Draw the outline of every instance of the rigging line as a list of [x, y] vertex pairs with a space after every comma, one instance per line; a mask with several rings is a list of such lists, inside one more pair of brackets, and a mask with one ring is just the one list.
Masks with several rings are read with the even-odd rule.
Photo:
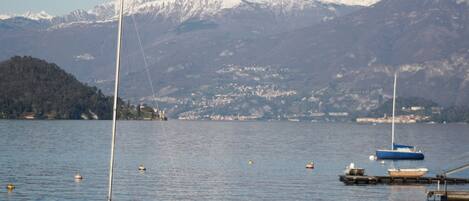
[[144, 64], [144, 68], [146, 72], [147, 78], [148, 81], [151, 89], [152, 94], [153, 106], [157, 106], [156, 107], [159, 112], [159, 106], [157, 100], [156, 102], [156, 97], [154, 88], [153, 83], [151, 78], [150, 73], [148, 66], [148, 61], [147, 63], [146, 57], [143, 46], [141, 40], [140, 34], [138, 30], [136, 21], [134, 15], [131, 15], [131, 16], [136, 34], [140, 50], [141, 53], [143, 58]]
[[[147, 79], [150, 85], [152, 93], [153, 100], [152, 102], [154, 107], [155, 105], [159, 112], [159, 106], [157, 100], [156, 102], [156, 97], [152, 80], [151, 78], [149, 69], [148, 64], [143, 46], [141, 41], [140, 32], [139, 34], [137, 23], [135, 19], [134, 15], [131, 15], [132, 20], [137, 37], [139, 45], [140, 51], [142, 55], [144, 63], [144, 67], [147, 75]], [[173, 168], [175, 167], [175, 163], [172, 155], [168, 156], [169, 160], [170, 174], [172, 176], [177, 176], [177, 171]], [[168, 134], [167, 136], [167, 131], [166, 126], [162, 121], [161, 123], [162, 127], [161, 125], [163, 136], [163, 137], [167, 139], [164, 140], [169, 140], [170, 138]], [[166, 143], [166, 144], [169, 150], [170, 148], [170, 143]]]

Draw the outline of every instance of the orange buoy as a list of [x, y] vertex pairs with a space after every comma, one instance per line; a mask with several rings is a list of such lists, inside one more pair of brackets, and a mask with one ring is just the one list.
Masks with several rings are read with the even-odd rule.
[[15, 190], [15, 185], [11, 183], [8, 183], [6, 187], [9, 192], [13, 191], [14, 188]]

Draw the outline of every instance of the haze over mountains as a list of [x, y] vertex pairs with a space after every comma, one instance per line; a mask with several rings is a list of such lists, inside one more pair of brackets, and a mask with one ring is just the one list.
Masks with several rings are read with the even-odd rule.
[[[126, 5], [126, 12], [121, 94], [125, 98], [137, 102], [151, 102], [152, 95], [137, 37], [138, 30], [148, 64], [149, 72], [156, 89], [156, 98], [160, 106], [168, 109], [172, 116], [184, 118], [218, 118], [222, 116], [244, 116], [248, 118], [267, 118], [271, 119], [304, 118], [327, 112], [344, 113], [364, 112], [377, 107], [391, 95], [393, 71], [400, 70], [398, 95], [424, 97], [445, 106], [467, 104], [469, 100], [469, 2], [462, 0], [383, 0], [378, 2], [371, 0], [266, 0], [262, 1], [230, 0], [133, 0]], [[97, 6], [90, 11], [78, 10], [67, 15], [50, 18], [4, 17], [0, 22], [0, 59], [4, 60], [14, 55], [29, 55], [42, 58], [60, 65], [83, 81], [101, 88], [105, 92], [111, 92], [113, 80], [116, 32], [114, 4], [112, 2]]]

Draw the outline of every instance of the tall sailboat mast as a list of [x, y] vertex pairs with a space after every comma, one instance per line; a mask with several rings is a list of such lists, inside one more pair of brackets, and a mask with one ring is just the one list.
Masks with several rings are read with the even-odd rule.
[[394, 145], [395, 135], [394, 137], [395, 131], [395, 114], [396, 100], [396, 96], [397, 78], [397, 72], [395, 72], [394, 75], [394, 82], [393, 93], [392, 114], [392, 144], [391, 149], [394, 150]]
[[118, 99], [119, 77], [120, 66], [121, 48], [123, 26], [123, 16], [124, 0], [120, 0], [120, 6], [118, 26], [117, 50], [116, 57], [115, 81], [114, 100], [113, 109], [112, 132], [111, 156], [110, 160], [109, 181], [108, 197], [108, 201], [112, 201], [112, 192], [113, 178], [114, 158], [116, 135], [116, 125], [117, 113]]
[[386, 159], [399, 160], [403, 159], [422, 160], [424, 159], [424, 154], [420, 151], [416, 151], [414, 146], [399, 144], [395, 144], [395, 126], [396, 104], [397, 81], [397, 79], [398, 71], [397, 73], [397, 70], [394, 74], [393, 98], [392, 107], [392, 142], [391, 149], [379, 149], [376, 151], [376, 155], [378, 159]]

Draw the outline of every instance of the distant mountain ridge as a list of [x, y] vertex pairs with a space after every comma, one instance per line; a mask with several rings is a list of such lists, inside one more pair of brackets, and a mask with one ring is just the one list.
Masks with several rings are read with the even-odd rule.
[[[364, 1], [295, 1], [291, 0], [253, 1], [231, 1], [230, 6], [224, 6], [222, 0], [206, 1], [167, 0], [156, 3], [148, 0], [138, 0], [142, 5], [130, 2], [125, 21], [122, 94], [136, 103], [152, 101], [153, 97], [145, 80], [147, 76], [135, 30], [139, 30], [159, 104], [167, 108], [173, 117], [190, 118], [230, 118], [235, 117], [275, 119], [310, 119], [316, 116], [341, 115], [365, 112], [377, 107], [390, 97], [393, 71], [400, 71], [399, 96], [414, 96], [426, 98], [444, 106], [467, 104], [469, 100], [469, 39], [469, 4], [461, 0], [400, 0]], [[77, 11], [62, 21], [34, 21], [23, 18], [0, 20], [0, 43], [5, 45], [0, 50], [0, 57], [18, 54], [34, 55], [58, 63], [81, 80], [98, 86], [105, 92], [111, 92], [115, 42], [115, 14], [112, 4], [108, 3], [95, 8], [95, 12]], [[197, 4], [204, 1], [210, 4]]]
[[[310, 7], [315, 7], [322, 4], [353, 6], [370, 6], [380, 0], [207, 0], [126, 0], [124, 7], [125, 15], [147, 14], [151, 14], [155, 16], [177, 17], [180, 22], [195, 17], [208, 17], [220, 14], [223, 10], [232, 9], [249, 6], [260, 6], [267, 8], [275, 9], [282, 13], [288, 12], [292, 12]], [[60, 16], [53, 16], [43, 11], [36, 13], [29, 11], [24, 14], [0, 14], [0, 20], [18, 17], [22, 17], [33, 20], [47, 20], [52, 22], [56, 25], [60, 23], [82, 22], [105, 21], [117, 20], [116, 16], [115, 1], [109, 1], [104, 3], [100, 4], [89, 10], [79, 9], [73, 11], [68, 14]]]
[[33, 20], [50, 20], [54, 18], [56, 16], [53, 16], [44, 11], [41, 11], [36, 13], [29, 11], [25, 12], [27, 13], [17, 15], [5, 14], [0, 14], [0, 20], [3, 20], [11, 18], [20, 17], [21, 17]]

